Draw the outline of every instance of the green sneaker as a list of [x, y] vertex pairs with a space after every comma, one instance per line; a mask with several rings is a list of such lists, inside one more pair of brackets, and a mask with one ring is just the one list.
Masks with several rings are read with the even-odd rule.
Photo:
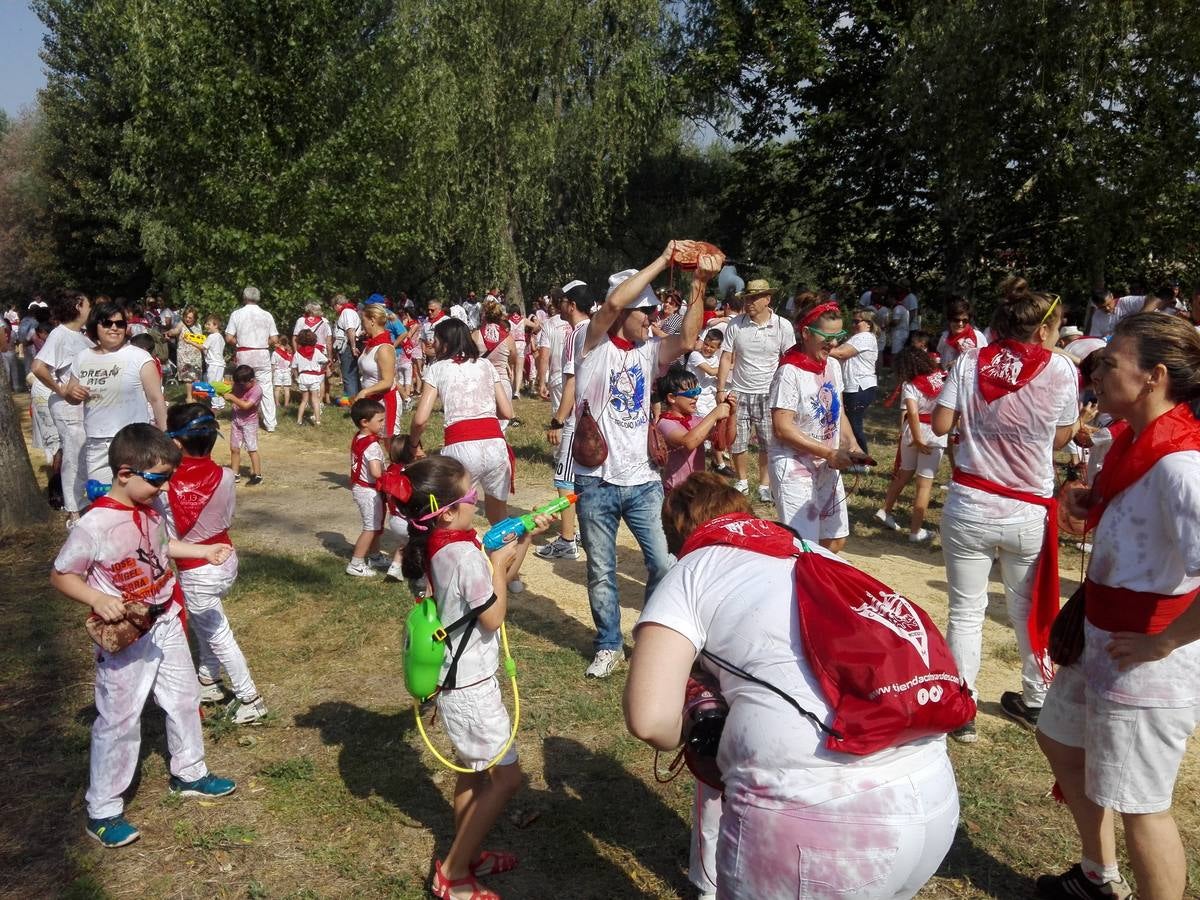
[[87, 834], [106, 848], [116, 848], [125, 846], [137, 840], [140, 836], [140, 832], [121, 815], [99, 819], [88, 818], [86, 830]]

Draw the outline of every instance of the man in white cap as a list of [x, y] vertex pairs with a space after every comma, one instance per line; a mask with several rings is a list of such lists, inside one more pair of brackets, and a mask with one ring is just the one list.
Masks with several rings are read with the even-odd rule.
[[737, 295], [744, 302], [744, 312], [729, 323], [723, 340], [717, 378], [717, 402], [722, 402], [730, 391], [737, 396], [737, 432], [731, 451], [736, 478], [735, 488], [746, 495], [749, 491], [746, 454], [753, 434], [757, 436], [759, 471], [758, 499], [763, 502], [771, 502], [767, 449], [773, 437], [772, 414], [768, 401], [772, 381], [782, 355], [796, 343], [794, 328], [790, 322], [774, 313], [771, 308], [773, 289], [765, 279], [754, 279]]
[[663, 490], [660, 474], [651, 466], [647, 446], [651, 417], [651, 393], [660, 363], [674, 360], [693, 347], [701, 329], [705, 286], [722, 268], [723, 255], [701, 255], [693, 280], [689, 307], [680, 334], [651, 339], [649, 313], [659, 304], [650, 284], [669, 265], [673, 251], [685, 242], [670, 242], [662, 255], [640, 271], [626, 270], [610, 276], [607, 299], [591, 319], [575, 362], [576, 416], [576, 451], [586, 437], [582, 424], [585, 409], [598, 426], [608, 453], [599, 465], [585, 466], [576, 455], [575, 482], [580, 533], [586, 554], [589, 601], [597, 631], [594, 659], [586, 671], [588, 677], [605, 678], [624, 660], [616, 570], [616, 535], [622, 519], [640, 545], [647, 568], [646, 597], [650, 595], [671, 562], [661, 521]]
[[225, 329], [226, 344], [235, 347], [234, 366], [247, 365], [254, 369], [256, 381], [262, 390], [260, 413], [264, 429], [268, 432], [274, 432], [276, 428], [276, 412], [272, 379], [271, 352], [278, 341], [278, 331], [273, 316], [259, 305], [260, 293], [258, 287], [246, 286], [242, 293], [242, 306], [232, 312]]

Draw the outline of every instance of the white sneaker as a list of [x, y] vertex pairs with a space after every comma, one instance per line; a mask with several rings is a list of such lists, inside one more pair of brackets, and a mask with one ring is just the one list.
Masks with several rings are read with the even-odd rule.
[[1087, 542], [1081, 542], [1077, 544], [1077, 548], [1083, 553], [1091, 553], [1093, 548], [1091, 543]]
[[575, 560], [579, 558], [578, 542], [574, 540], [568, 541], [558, 537], [552, 542], [534, 550], [536, 556], [543, 559], [566, 559]]
[[385, 577], [385, 581], [390, 582], [398, 582], [402, 580], [403, 576], [402, 567], [400, 563], [393, 563], [388, 566]]
[[769, 503], [773, 502], [773, 498], [769, 486], [765, 485], [760, 485], [758, 491], [758, 498], [760, 502]]
[[200, 703], [216, 703], [224, 700], [225, 694], [222, 686], [219, 681], [213, 681], [207, 682], [199, 678], [200, 694]]
[[927, 530], [922, 528], [915, 533], [910, 533], [908, 537], [909, 542], [914, 543], [924, 543], [929, 541], [933, 535]]
[[734, 489], [745, 495], [748, 495], [748, 481], [744, 479], [735, 482]]
[[266, 716], [268, 711], [264, 701], [259, 696], [246, 704], [236, 700], [232, 702], [236, 705], [232, 712], [231, 721], [237, 725], [253, 724], [258, 722]]
[[887, 513], [882, 509], [878, 509], [873, 518], [890, 530], [897, 531], [901, 530], [899, 526], [891, 514]]
[[519, 579], [515, 579], [508, 582], [507, 589], [509, 594], [519, 594], [525, 592], [525, 584]]
[[356, 564], [353, 560], [345, 569], [346, 574], [356, 577], [368, 578], [372, 578], [376, 576], [376, 572], [365, 562]]
[[594, 659], [585, 672], [585, 677], [596, 678], [607, 678], [624, 659], [623, 651], [603, 649], [596, 652]]

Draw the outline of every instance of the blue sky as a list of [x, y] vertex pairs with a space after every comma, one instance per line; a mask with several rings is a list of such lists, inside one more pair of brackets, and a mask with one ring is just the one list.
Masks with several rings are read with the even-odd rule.
[[0, 0], [0, 108], [12, 116], [17, 115], [24, 106], [32, 106], [36, 98], [36, 91], [45, 84], [43, 65], [38, 55], [44, 33], [43, 26], [24, 0]]

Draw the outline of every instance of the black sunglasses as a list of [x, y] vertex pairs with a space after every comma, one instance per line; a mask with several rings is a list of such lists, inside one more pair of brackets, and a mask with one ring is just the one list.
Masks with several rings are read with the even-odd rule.
[[114, 328], [118, 328], [123, 329], [127, 327], [127, 321], [123, 319], [104, 319], [97, 322], [97, 326], [109, 329]]

